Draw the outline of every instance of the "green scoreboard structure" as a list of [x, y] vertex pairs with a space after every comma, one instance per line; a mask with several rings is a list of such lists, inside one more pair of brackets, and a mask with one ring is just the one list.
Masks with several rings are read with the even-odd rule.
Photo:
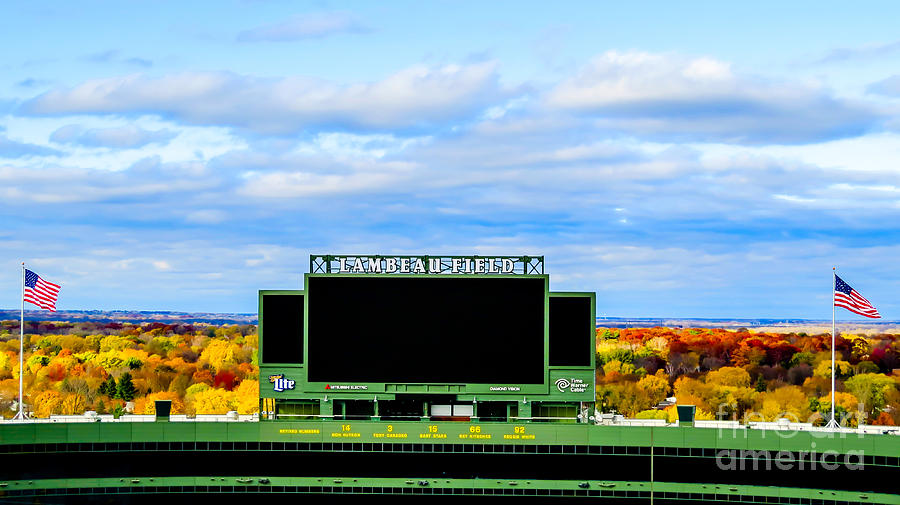
[[302, 290], [262, 290], [259, 294], [260, 376], [261, 418], [265, 420], [350, 419], [383, 419], [536, 422], [586, 422], [594, 400], [595, 334], [595, 293], [551, 292], [541, 256], [416, 256], [312, 255]]

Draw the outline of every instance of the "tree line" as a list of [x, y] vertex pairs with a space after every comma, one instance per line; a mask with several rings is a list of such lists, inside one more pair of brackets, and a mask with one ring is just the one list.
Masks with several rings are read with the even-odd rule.
[[[781, 418], [821, 424], [831, 409], [831, 334], [779, 333], [697, 328], [681, 329], [658, 328], [597, 329], [597, 407], [602, 411], [615, 411], [630, 417], [675, 419], [674, 407], [664, 410], [655, 407], [673, 395], [679, 404], [696, 404], [699, 419], [735, 419], [747, 421], [771, 421]], [[836, 414], [847, 418], [851, 425], [861, 422], [886, 425], [900, 425], [900, 335], [888, 334], [867, 335], [843, 334], [836, 338]]]
[[[53, 414], [76, 415], [91, 410], [101, 413], [123, 414], [130, 405], [134, 414], [153, 414], [155, 407], [154, 400], [171, 400], [173, 414], [221, 414], [233, 410], [246, 415], [258, 411], [258, 338], [255, 325], [166, 324], [157, 322], [141, 324], [80, 322], [76, 323], [25, 321], [24, 368], [25, 403], [34, 417], [47, 417]], [[19, 375], [19, 321], [0, 321], [0, 411], [5, 419], [15, 414]]]

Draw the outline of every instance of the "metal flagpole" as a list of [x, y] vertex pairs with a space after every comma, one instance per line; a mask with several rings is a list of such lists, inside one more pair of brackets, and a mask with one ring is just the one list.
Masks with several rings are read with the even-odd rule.
[[25, 280], [25, 263], [22, 261], [22, 289], [20, 323], [20, 341], [19, 364], [19, 386], [18, 411], [14, 419], [24, 421], [25, 419], [23, 408], [24, 398], [23, 382], [24, 370], [23, 360], [24, 352], [24, 312]]
[[830, 428], [840, 428], [835, 417], [835, 380], [836, 376], [835, 351], [836, 334], [835, 327], [835, 311], [834, 300], [836, 281], [836, 267], [833, 267], [832, 292], [831, 302], [832, 300], [832, 334], [831, 357], [831, 417], [827, 425]]

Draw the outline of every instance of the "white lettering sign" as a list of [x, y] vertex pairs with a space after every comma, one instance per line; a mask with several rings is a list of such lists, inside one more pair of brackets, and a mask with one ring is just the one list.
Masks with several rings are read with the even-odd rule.
[[295, 385], [295, 381], [287, 378], [282, 374], [269, 375], [269, 380], [273, 385], [273, 390], [276, 392], [281, 392], [286, 390], [290, 390], [294, 389]]
[[515, 260], [508, 258], [477, 257], [473, 258], [449, 258], [449, 263], [444, 263], [441, 257], [378, 257], [337, 257], [339, 272], [343, 274], [439, 274], [443, 273], [460, 274], [515, 274]]

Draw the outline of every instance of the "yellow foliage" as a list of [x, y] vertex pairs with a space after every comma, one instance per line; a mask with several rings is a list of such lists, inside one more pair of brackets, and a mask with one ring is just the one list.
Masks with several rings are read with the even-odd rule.
[[204, 391], [211, 389], [209, 385], [205, 383], [198, 383], [192, 385], [187, 388], [185, 393], [186, 397], [190, 397]]
[[[842, 408], [846, 411], [851, 413], [857, 411], [859, 402], [858, 398], [854, 395], [848, 392], [835, 391], [835, 399], [837, 406]], [[830, 412], [831, 406], [831, 396], [829, 391], [829, 394], [821, 396], [819, 399], [821, 409], [825, 412]]]
[[113, 370], [124, 366], [124, 361], [119, 357], [119, 353], [114, 350], [103, 352], [96, 356], [92, 361], [106, 370]]
[[713, 385], [703, 383], [698, 380], [684, 376], [677, 379], [674, 386], [674, 394], [677, 399], [677, 403], [686, 405], [690, 404], [699, 407], [703, 406], [708, 410], [712, 410], [711, 406], [720, 403], [714, 400], [715, 393], [715, 389]]
[[633, 374], [635, 371], [635, 367], [630, 363], [623, 363], [618, 360], [612, 360], [603, 365], [604, 374], [618, 373], [623, 374]]
[[147, 380], [142, 378], [133, 377], [132, 381], [135, 388], [138, 394], [145, 393], [149, 388]]
[[[700, 420], [715, 420], [715, 415], [701, 408], [697, 407], [695, 410], [694, 419], [695, 421]], [[666, 409], [665, 408], [667, 422], [672, 423], [678, 420], [677, 408], [674, 406], [672, 406]], [[683, 404], [680, 401], [679, 404]]]
[[664, 410], [667, 416], [667, 423], [673, 423], [678, 420], [677, 409], [675, 406], [670, 406]]
[[649, 409], [638, 412], [635, 416], [636, 419], [667, 419], [667, 412], [663, 410]]
[[657, 404], [666, 398], [670, 390], [668, 380], [665, 374], [662, 370], [658, 370], [656, 374], [652, 376], [646, 376], [640, 379], [637, 383], [638, 388], [649, 398], [652, 403]]
[[695, 420], [715, 420], [715, 416], [711, 413], [699, 408], [695, 412]]
[[62, 396], [59, 392], [51, 390], [47, 390], [40, 393], [34, 398], [32, 406], [33, 416], [40, 418], [47, 418], [57, 410], [63, 400]]
[[200, 361], [208, 363], [217, 371], [226, 366], [235, 364], [235, 345], [226, 340], [211, 340], [200, 355]]
[[[814, 368], [814, 376], [831, 379], [831, 360], [823, 360]], [[852, 368], [849, 362], [841, 360], [837, 360], [836, 365], [838, 378], [846, 377], [852, 374]]]
[[48, 367], [58, 363], [60, 365], [67, 371], [71, 370], [78, 362], [76, 358], [70, 354], [66, 355], [62, 355], [61, 353], [49, 361]]
[[148, 361], [148, 354], [146, 351], [132, 348], [127, 348], [118, 353], [118, 357], [123, 361], [127, 361], [131, 358], [135, 358], [139, 360], [143, 363]]
[[859, 358], [868, 355], [870, 351], [870, 345], [866, 338], [860, 336], [854, 335], [844, 335], [844, 338], [851, 341], [851, 351], [852, 355]]
[[163, 363], [163, 358], [157, 354], [153, 354], [146, 357], [148, 358], [142, 359], [142, 362], [147, 369], [153, 370], [159, 365]]
[[49, 357], [42, 355], [34, 354], [25, 360], [26, 374], [29, 372], [35, 375], [38, 371], [49, 363]]
[[84, 348], [90, 350], [99, 351], [100, 347], [100, 343], [105, 336], [103, 335], [88, 335], [84, 340]]
[[155, 415], [155, 400], [171, 400], [172, 402], [170, 414], [180, 414], [184, 413], [184, 403], [176, 392], [170, 392], [167, 391], [150, 394], [135, 400], [134, 414]]
[[86, 408], [86, 401], [85, 397], [79, 394], [70, 394], [65, 397], [62, 402], [59, 409], [61, 414], [66, 415], [78, 415], [83, 414]]
[[18, 379], [6, 379], [4, 380], [0, 380], [0, 399], [6, 400], [10, 400], [15, 399], [18, 395]]
[[195, 394], [190, 399], [193, 409], [196, 414], [224, 414], [232, 410], [236, 410], [236, 397], [235, 393], [222, 389], [209, 389]]
[[259, 411], [259, 383], [255, 380], [243, 380], [235, 391], [237, 402], [237, 410], [239, 414], [252, 414]]
[[[700, 420], [715, 420], [715, 415], [701, 408], [697, 407], [695, 410], [694, 419], [695, 421]], [[678, 415], [676, 406], [672, 406], [665, 409], [666, 416], [667, 422], [672, 423], [678, 420]]]
[[89, 351], [85, 351], [85, 352], [72, 355], [78, 360], [78, 361], [82, 363], [89, 362], [97, 357], [96, 353]]
[[785, 418], [789, 419], [793, 422], [807, 422], [811, 414], [808, 408], [808, 400], [802, 389], [797, 386], [784, 386], [769, 392], [763, 393], [759, 393], [759, 414], [767, 421], [774, 421], [780, 418]]
[[17, 355], [13, 354], [14, 353], [7, 351], [9, 352], [0, 352], [0, 372], [5, 371], [12, 371], [12, 364], [17, 360]]
[[722, 367], [717, 370], [711, 371], [706, 375], [706, 383], [720, 386], [743, 387], [750, 387], [750, 375], [745, 369], [737, 367]]
[[120, 351], [133, 346], [133, 341], [127, 337], [115, 335], [112, 335], [101, 338], [100, 342], [100, 352], [113, 351]]
[[660, 336], [656, 336], [647, 340], [644, 345], [649, 349], [656, 351], [664, 360], [668, 354], [669, 344], [668, 340], [664, 337]]

